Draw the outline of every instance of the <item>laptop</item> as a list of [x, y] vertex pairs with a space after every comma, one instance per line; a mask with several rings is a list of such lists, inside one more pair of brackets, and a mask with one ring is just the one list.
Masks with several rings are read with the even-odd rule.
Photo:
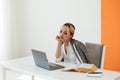
[[45, 52], [40, 51], [33, 49], [31, 49], [32, 51], [33, 56], [35, 64], [36, 65], [45, 69], [50, 70], [54, 70], [64, 68], [64, 66], [50, 62], [49, 63]]

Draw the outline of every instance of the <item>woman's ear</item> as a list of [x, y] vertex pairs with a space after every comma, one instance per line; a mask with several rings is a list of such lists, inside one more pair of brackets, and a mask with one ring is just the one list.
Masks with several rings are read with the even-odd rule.
[[71, 38], [72, 38], [74, 34], [71, 34]]

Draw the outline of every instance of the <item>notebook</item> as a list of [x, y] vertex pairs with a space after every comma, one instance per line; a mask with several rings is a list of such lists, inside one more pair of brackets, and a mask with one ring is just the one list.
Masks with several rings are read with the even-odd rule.
[[64, 66], [60, 65], [50, 62], [49, 63], [45, 52], [39, 51], [34, 49], [30, 49], [32, 50], [32, 54], [34, 59], [35, 65], [36, 65], [45, 69], [50, 70], [54, 70], [64, 68]]

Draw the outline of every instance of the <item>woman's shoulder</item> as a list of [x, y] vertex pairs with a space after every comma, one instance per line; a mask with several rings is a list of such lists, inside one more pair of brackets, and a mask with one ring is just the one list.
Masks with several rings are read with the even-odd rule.
[[80, 41], [75, 39], [71, 39], [71, 43], [73, 44], [80, 45], [84, 45], [84, 43]]
[[72, 45], [73, 43], [78, 50], [80, 48], [86, 52], [84, 53], [88, 53], [86, 51], [86, 45], [82, 42], [78, 40], [74, 39], [72, 39], [72, 43], [73, 41]]

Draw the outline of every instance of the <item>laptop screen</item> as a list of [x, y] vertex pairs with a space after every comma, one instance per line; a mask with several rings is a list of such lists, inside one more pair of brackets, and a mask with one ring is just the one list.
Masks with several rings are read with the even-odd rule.
[[48, 69], [49, 68], [48, 61], [46, 55], [46, 53], [41, 51], [39, 51], [32, 49], [32, 52], [35, 63], [37, 66], [42, 67]]

